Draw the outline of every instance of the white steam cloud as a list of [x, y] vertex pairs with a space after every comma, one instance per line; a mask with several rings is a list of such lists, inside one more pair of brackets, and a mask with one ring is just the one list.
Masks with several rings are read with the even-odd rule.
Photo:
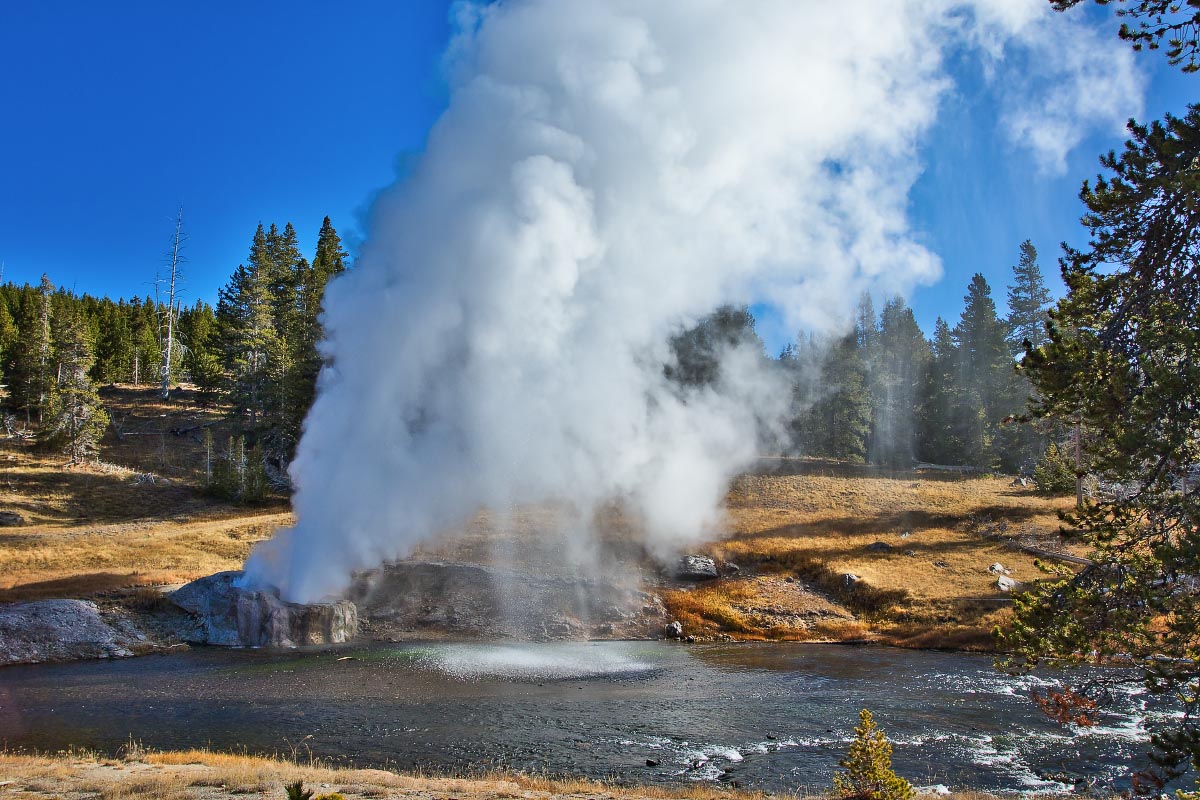
[[[793, 329], [834, 326], [862, 290], [900, 292], [940, 275], [939, 260], [913, 239], [906, 216], [908, 191], [920, 171], [919, 146], [951, 84], [942, 60], [956, 47], [977, 50], [1003, 81], [1005, 48], [1039, 43], [1043, 27], [1056, 26], [1055, 45], [1041, 54], [1047, 74], [1059, 74], [1049, 105], [1027, 97], [1031, 116], [1006, 124], [1036, 152], [1045, 148], [1035, 110], [1047, 107], [1063, 126], [1094, 83], [1069, 64], [1075, 46], [1096, 48], [1086, 29], [1048, 12], [1044, 0], [891, 0], [887, 2], [799, 3], [792, 0], [617, 2], [521, 0], [457, 9], [458, 32], [450, 50], [451, 100], [414, 172], [379, 199], [357, 267], [330, 285], [326, 299], [327, 367], [292, 469], [298, 524], [255, 549], [246, 566], [248, 585], [277, 585], [287, 600], [310, 601], [343, 592], [352, 571], [406, 555], [414, 545], [460, 525], [478, 509], [565, 502], [583, 519], [614, 498], [642, 517], [652, 549], [664, 555], [714, 528], [726, 482], [756, 456], [764, 423], [780, 416], [786, 397], [751, 352], [727, 352], [717, 385], [685, 391], [663, 379], [670, 337], [722, 304], [769, 303]], [[1131, 96], [1100, 114], [1105, 125], [1136, 102]], [[1101, 49], [1109, 57], [1133, 75], [1124, 49]]]

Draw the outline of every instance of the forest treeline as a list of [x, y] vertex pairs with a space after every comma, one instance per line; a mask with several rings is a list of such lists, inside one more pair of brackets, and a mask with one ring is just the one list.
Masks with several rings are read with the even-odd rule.
[[[773, 366], [782, 371], [792, 393], [785, 448], [796, 454], [907, 468], [918, 462], [973, 468], [982, 471], [1037, 472], [1046, 488], [1062, 491], [1074, 483], [1074, 468], [1056, 442], [1064, 431], [1045, 419], [1033, 424], [1025, 418], [1032, 392], [1029, 381], [1015, 368], [1028, 343], [1036, 348], [1044, 344], [1051, 297], [1031, 242], [1022, 242], [1007, 295], [1008, 315], [1000, 318], [989, 284], [980, 273], [972, 276], [960, 316], [954, 327], [939, 317], [931, 340], [925, 336], [902, 297], [890, 298], [878, 313], [869, 294], [860, 299], [852, 328], [842, 335], [803, 334], [783, 349]], [[762, 349], [749, 308], [725, 307], [673, 341], [677, 364], [667, 369], [668, 376], [687, 385], [717, 381], [721, 350], [745, 344]]]
[[[324, 289], [330, 278], [346, 269], [348, 256], [329, 218], [324, 219], [311, 263], [300, 251], [294, 226], [257, 226], [246, 263], [238, 265], [221, 291], [215, 309], [203, 300], [187, 306], [152, 296], [127, 300], [78, 295], [54, 285], [46, 275], [38, 286], [0, 285], [0, 371], [5, 387], [5, 424], [10, 433], [32, 429], [50, 446], [60, 446], [75, 461], [95, 455], [108, 420], [96, 389], [100, 384], [127, 383], [171, 387], [185, 381], [194, 384], [203, 403], [225, 403], [240, 432], [238, 442], [223, 443], [222, 461], [236, 448], [240, 473], [258, 457], [280, 476], [298, 441], [302, 421], [313, 399], [322, 359], [316, 347], [323, 335], [319, 319]], [[253, 456], [246, 459], [247, 439]]]
[[[301, 253], [293, 225], [257, 227], [245, 262], [234, 270], [214, 307], [201, 300], [185, 307], [154, 297], [112, 300], [56, 289], [47, 275], [38, 286], [0, 285], [0, 367], [6, 388], [6, 426], [31, 431], [77, 460], [94, 455], [108, 422], [96, 387], [115, 383], [172, 386], [184, 381], [194, 385], [202, 402], [226, 407], [240, 438], [217, 444], [217, 479], [235, 462], [232, 495], [244, 494], [248, 479], [261, 489], [262, 477], [247, 478], [261, 463], [270, 476], [282, 482], [312, 400], [320, 367], [321, 303], [327, 281], [347, 268], [347, 254], [328, 217], [324, 219], [311, 262]], [[788, 447], [796, 453], [899, 467], [921, 462], [1015, 471], [1029, 470], [1046, 448], [1045, 431], [1017, 422], [1031, 396], [1028, 382], [1014, 368], [1026, 341], [1040, 346], [1050, 299], [1033, 245], [1024, 242], [1008, 295], [1009, 315], [1000, 319], [987, 282], [976, 274], [969, 285], [961, 317], [953, 327], [939, 318], [931, 341], [925, 337], [902, 298], [889, 299], [877, 315], [869, 295], [860, 300], [853, 329], [841, 336], [801, 335], [771, 362], [793, 387]], [[750, 340], [762, 351], [749, 309], [724, 308], [675, 339], [676, 363], [667, 370], [676, 380], [695, 384], [712, 380], [719, 368], [718, 345]]]

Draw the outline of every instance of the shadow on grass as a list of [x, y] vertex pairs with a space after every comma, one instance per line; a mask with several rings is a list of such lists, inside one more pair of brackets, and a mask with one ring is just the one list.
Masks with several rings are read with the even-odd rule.
[[101, 593], [130, 587], [138, 583], [138, 575], [134, 573], [97, 572], [70, 576], [65, 578], [27, 583], [0, 590], [0, 603], [49, 599], [86, 599]]

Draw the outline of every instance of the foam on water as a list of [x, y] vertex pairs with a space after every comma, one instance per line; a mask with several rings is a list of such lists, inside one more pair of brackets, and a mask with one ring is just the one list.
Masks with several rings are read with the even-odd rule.
[[606, 643], [555, 643], [551, 644], [516, 642], [504, 644], [455, 644], [430, 647], [419, 661], [423, 666], [460, 680], [468, 681], [490, 679], [522, 681], [560, 680], [641, 675], [655, 672], [659, 666], [638, 658], [629, 650]]

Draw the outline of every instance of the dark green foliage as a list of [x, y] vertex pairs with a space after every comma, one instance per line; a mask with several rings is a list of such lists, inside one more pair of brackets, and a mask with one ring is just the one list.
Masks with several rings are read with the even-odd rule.
[[305, 790], [303, 786], [303, 782], [299, 780], [293, 783], [284, 785], [285, 792], [288, 800], [311, 800], [314, 794], [313, 790]]
[[870, 461], [890, 466], [909, 466], [915, 461], [922, 387], [932, 355], [930, 346], [917, 324], [912, 312], [898, 296], [886, 302], [881, 314], [870, 384], [873, 403], [870, 439]]
[[217, 319], [212, 307], [205, 303], [198, 301], [194, 307], [181, 312], [179, 320], [179, 336], [183, 349], [182, 366], [188, 380], [195, 384], [203, 400], [210, 403], [215, 400], [222, 386], [224, 375], [222, 363]]
[[877, 726], [868, 710], [863, 709], [860, 714], [860, 723], [855, 729], [855, 739], [850, 745], [846, 757], [838, 762], [843, 771], [835, 772], [832, 797], [848, 800], [912, 800], [917, 796], [914, 787], [892, 770], [891, 761], [892, 748], [885, 735]]
[[748, 346], [760, 353], [764, 352], [764, 347], [754, 328], [754, 319], [747, 307], [723, 306], [690, 328], [674, 337], [671, 344], [674, 363], [667, 365], [664, 370], [667, 377], [673, 381], [684, 386], [704, 386], [717, 383], [720, 378], [720, 365], [722, 356], [732, 349]]
[[1051, 441], [1033, 469], [1032, 478], [1039, 491], [1048, 495], [1065, 495], [1075, 492], [1077, 478], [1073, 458]]
[[1013, 631], [1002, 640], [1011, 653], [1004, 666], [1023, 671], [1046, 659], [1065, 665], [1118, 656], [1139, 667], [1147, 689], [1178, 705], [1179, 717], [1154, 731], [1155, 759], [1163, 777], [1175, 776], [1186, 765], [1200, 772], [1200, 578], [1200, 349], [1200, 171], [1200, 107], [1192, 106], [1184, 118], [1169, 117], [1148, 126], [1130, 125], [1132, 137], [1121, 154], [1111, 153], [1100, 160], [1110, 174], [1082, 187], [1083, 221], [1092, 238], [1086, 249], [1066, 248], [1061, 268], [1069, 292], [1051, 313], [1049, 342], [1025, 355], [1024, 366], [1038, 392], [1034, 413], [1065, 425], [1079, 421], [1088, 467], [1116, 490], [1099, 494], [1066, 517], [1080, 539], [1094, 550], [1096, 565], [1046, 581], [1018, 603]]
[[[1117, 0], [1121, 4], [1114, 13], [1123, 20], [1119, 32], [1120, 38], [1131, 43], [1135, 51], [1160, 49], [1165, 43], [1168, 63], [1175, 67], [1181, 65], [1182, 72], [1189, 73], [1200, 70], [1196, 60], [1200, 44], [1200, 4], [1193, 0], [1130, 0], [1126, 6], [1125, 0]], [[1067, 10], [1087, 0], [1050, 0], [1051, 6], [1058, 11]], [[1098, 5], [1107, 5], [1113, 0], [1095, 0]]]
[[223, 450], [217, 451], [214, 447], [211, 434], [206, 431], [207, 491], [217, 497], [239, 503], [254, 504], [264, 501], [270, 489], [262, 451], [258, 446], [247, 448], [244, 436], [230, 436]]
[[1014, 355], [1022, 355], [1028, 345], [1038, 349], [1046, 340], [1047, 311], [1052, 299], [1040, 267], [1037, 262], [1037, 252], [1030, 240], [1021, 243], [1019, 263], [1013, 267], [1014, 279], [1007, 296], [1009, 311], [1007, 319], [1010, 350]]
[[89, 374], [93, 362], [91, 333], [82, 314], [75, 308], [63, 308], [55, 316], [53, 330], [55, 335], [53, 344], [56, 380], [51, 385], [39, 434], [39, 442], [68, 454], [73, 464], [96, 456], [109, 420]]
[[997, 316], [990, 288], [983, 276], [977, 273], [971, 281], [960, 321], [953, 331], [957, 353], [956, 397], [952, 425], [955, 439], [961, 447], [960, 463], [974, 466], [985, 471], [990, 471], [1000, 466], [1000, 454], [996, 440], [1000, 422], [1018, 407], [1013, 394], [1014, 367], [1005, 336], [1005, 326]]

